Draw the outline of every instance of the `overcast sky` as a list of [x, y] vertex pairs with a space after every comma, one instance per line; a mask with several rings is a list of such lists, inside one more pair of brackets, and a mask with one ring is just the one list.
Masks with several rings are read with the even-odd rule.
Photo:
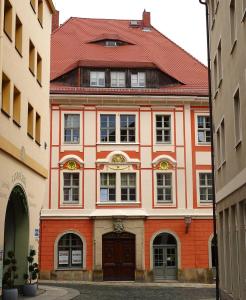
[[206, 46], [205, 7], [199, 3], [199, 0], [91, 0], [87, 1], [81, 0], [53, 0], [57, 10], [60, 10], [60, 23], [62, 23], [70, 17], [94, 18], [125, 19], [141, 19], [143, 10], [150, 11], [151, 13], [151, 22], [154, 27], [202, 62], [207, 65]]

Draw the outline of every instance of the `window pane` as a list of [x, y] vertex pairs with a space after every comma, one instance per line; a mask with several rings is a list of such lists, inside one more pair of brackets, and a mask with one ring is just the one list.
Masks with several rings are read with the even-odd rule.
[[101, 202], [105, 202], [108, 201], [108, 189], [101, 188], [100, 191], [100, 200]]

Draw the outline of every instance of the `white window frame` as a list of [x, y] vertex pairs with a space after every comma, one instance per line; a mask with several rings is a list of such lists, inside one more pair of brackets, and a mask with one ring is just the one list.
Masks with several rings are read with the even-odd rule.
[[[132, 172], [121, 172], [120, 181], [121, 179], [121, 200], [122, 202], [135, 203], [137, 199], [137, 186], [136, 177], [136, 173]], [[127, 175], [127, 180], [129, 183], [129, 179], [128, 175], [134, 175], [135, 179], [133, 180], [135, 180], [135, 184], [134, 186], [129, 184], [130, 185], [122, 185], [122, 177], [123, 175]], [[122, 201], [122, 189], [127, 189], [127, 200]], [[130, 189], [135, 189], [135, 200], [130, 200]]]
[[208, 112], [204, 113], [206, 112], [198, 112], [194, 114], [195, 118], [195, 126], [196, 142], [196, 146], [210, 146], [211, 144], [211, 142], [199, 142], [198, 139], [198, 130], [199, 132], [198, 125], [198, 117], [209, 117], [209, 113]]
[[[157, 146], [163, 147], [172, 146], [174, 145], [174, 130], [175, 126], [174, 121], [174, 114], [175, 113], [166, 111], [164, 112], [154, 112], [153, 117], [153, 143]], [[157, 142], [157, 138], [156, 131], [157, 133], [156, 122], [156, 116], [159, 116], [157, 115], [164, 116], [170, 116], [171, 118], [171, 141], [167, 143], [168, 142]]]
[[[68, 204], [75, 203], [75, 204], [79, 203], [80, 193], [79, 194], [80, 184], [80, 173], [78, 172], [63, 172], [63, 203], [65, 204], [70, 203]], [[64, 190], [67, 189], [68, 189], [72, 191], [72, 195], [71, 196], [69, 192], [69, 198], [70, 198], [74, 195], [73, 191], [75, 190], [73, 189], [78, 189], [78, 200], [69, 199], [68, 201], [65, 201], [65, 195]], [[78, 187], [77, 185], [73, 185], [71, 184], [73, 180], [73, 178], [72, 180], [73, 175], [78, 175]], [[69, 177], [70, 185], [65, 186], [65, 175], [67, 175], [68, 173]]]
[[[97, 204], [100, 205], [121, 205], [138, 204], [140, 203], [139, 198], [139, 176], [138, 172], [134, 170], [130, 165], [127, 170], [111, 170], [109, 166], [107, 166], [109, 165], [105, 166], [103, 170], [99, 171], [97, 174], [97, 182], [99, 182], [98, 186], [97, 187]], [[115, 173], [116, 175], [116, 200], [114, 201], [101, 201], [100, 197], [101, 183], [100, 178], [101, 180], [101, 173]], [[123, 173], [131, 174], [135, 174], [136, 178], [136, 200], [134, 201], [122, 201], [121, 198], [121, 174], [125, 174]]]
[[[61, 207], [74, 206], [81, 206], [82, 204], [82, 184], [83, 180], [82, 175], [83, 177], [82, 171], [81, 169], [75, 170], [74, 171], [65, 169], [66, 170], [61, 170], [60, 175], [60, 205]], [[79, 173], [79, 201], [64, 201], [64, 173]]]
[[[101, 172], [100, 175], [100, 193], [99, 197], [100, 199], [100, 203], [110, 202], [111, 203], [115, 203], [116, 201], [116, 173], [112, 172]], [[108, 199], [105, 201], [106, 200], [102, 200], [101, 195], [101, 190], [103, 189], [107, 189], [107, 192], [110, 188], [113, 189], [115, 189], [115, 199], [113, 200], [109, 200], [109, 192], [108, 191], [107, 197]], [[101, 182], [101, 178], [103, 174], [110, 175], [115, 175], [115, 185], [110, 185], [109, 182], [109, 176], [107, 176], [107, 185], [102, 185]]]
[[[66, 113], [66, 111], [63, 115], [63, 125], [64, 123], [63, 130], [63, 138], [64, 144], [80, 144], [81, 134], [81, 117], [79, 113], [68, 113], [70, 112]], [[73, 116], [79, 116], [79, 137], [78, 141], [72, 141], [74, 140], [69, 141], [65, 141], [65, 117], [66, 115]], [[73, 127], [72, 129], [74, 129]], [[71, 136], [72, 138], [72, 135]]]
[[[62, 111], [61, 116], [61, 133], [60, 131], [62, 146], [62, 151], [65, 147], [66, 150], [72, 150], [76, 148], [80, 148], [82, 144], [83, 138], [83, 130], [82, 126], [83, 122], [82, 116], [82, 112], [78, 111], [71, 111], [67, 110], [69, 111]], [[71, 115], [75, 114], [76, 115], [80, 115], [80, 125], [79, 142], [77, 143], [73, 143], [65, 142], [64, 134], [65, 132], [65, 116], [66, 114]], [[56, 134], [55, 130], [55, 126], [53, 126], [53, 130], [52, 135]], [[57, 117], [54, 114], [53, 113], [53, 118]], [[55, 120], [53, 120], [53, 124], [55, 124]], [[58, 120], [57, 123], [58, 124], [59, 124]]]
[[[171, 114], [167, 114], [157, 113], [156, 112], [154, 121], [155, 123], [155, 143], [158, 144], [168, 144], [168, 145], [172, 144], [172, 127], [173, 129], [172, 122], [172, 116]], [[170, 125], [168, 129], [165, 127], [157, 127], [156, 120], [156, 119], [158, 116], [163, 117], [170, 117]], [[170, 131], [170, 141], [157, 141], [157, 130], [163, 130], [161, 131], [168, 130]], [[163, 121], [162, 122], [163, 124]]]
[[[153, 172], [154, 180], [154, 188], [153, 186], [154, 192], [154, 197], [155, 207], [175, 207], [177, 202], [176, 195], [176, 177], [175, 170], [171, 169], [169, 170], [156, 170]], [[172, 175], [172, 179], [171, 177], [172, 182], [171, 187], [172, 185], [172, 201], [170, 202], [158, 201], [157, 188], [157, 174], [160, 173], [171, 173]]]
[[[172, 182], [173, 184], [173, 177], [172, 179], [173, 174], [170, 172], [156, 172], [156, 200], [158, 204], [164, 204], [162, 203], [168, 204], [172, 204], [173, 202], [173, 187]], [[171, 190], [171, 200], [165, 200], [167, 199], [162, 200], [158, 200], [158, 189], [160, 188], [164, 190], [168, 188], [172, 189]], [[165, 177], [166, 175], [170, 175], [171, 177], [171, 184], [170, 186], [164, 185], [159, 186], [158, 183], [158, 175], [161, 175]]]
[[[90, 71], [90, 87], [105, 87], [105, 71]], [[93, 75], [95, 78], [95, 85], [93, 82]], [[103, 83], [100, 84], [100, 80], [103, 80]], [[100, 78], [101, 75], [103, 75], [102, 77], [104, 78]]]
[[[212, 171], [210, 170], [200, 170], [196, 172], [197, 189], [197, 202], [198, 206], [202, 207], [207, 206], [211, 207], [213, 203], [213, 199], [210, 201], [201, 201], [200, 190], [200, 174], [206, 174], [210, 173], [211, 175]], [[211, 187], [212, 189], [212, 184]]]
[[[132, 73], [131, 76], [131, 87], [137, 88], [141, 87], [139, 88], [145, 88], [146, 86], [146, 73], [144, 72], [135, 72], [137, 73]], [[137, 81], [136, 85], [134, 82], [133, 84], [133, 76], [137, 76]], [[141, 76], [144, 75], [144, 82], [142, 85], [140, 77]]]
[[[97, 140], [97, 144], [104, 145], [118, 145], [116, 144], [123, 145], [134, 145], [138, 144], [138, 130], [139, 126], [138, 117], [138, 113], [136, 112], [124, 112], [126, 111], [116, 112], [112, 113], [112, 112], [105, 111], [103, 112], [99, 112], [97, 118]], [[105, 142], [101, 141], [101, 115], [115, 115], [116, 123], [116, 138], [115, 142]], [[123, 115], [131, 115], [135, 116], [135, 142], [121, 142], [120, 129], [121, 124], [120, 123], [120, 116]]]
[[[126, 76], [125, 72], [117, 71], [111, 71], [110, 74], [110, 81], [111, 87], [116, 88], [122, 88], [126, 87]], [[115, 80], [116, 82], [116, 84], [113, 84], [112, 81]], [[123, 78], [120, 78], [121, 75], [123, 75]], [[113, 78], [113, 76], [116, 76], [116, 78]], [[122, 80], [123, 84], [121, 82]]]

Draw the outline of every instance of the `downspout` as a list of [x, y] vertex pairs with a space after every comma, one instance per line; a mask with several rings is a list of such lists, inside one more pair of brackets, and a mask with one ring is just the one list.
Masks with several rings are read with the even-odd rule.
[[208, 68], [208, 73], [209, 95], [209, 102], [210, 122], [211, 144], [211, 155], [212, 177], [212, 183], [213, 205], [213, 225], [214, 235], [215, 251], [215, 255], [216, 277], [216, 300], [220, 300], [219, 291], [219, 286], [218, 257], [218, 249], [217, 234], [216, 213], [216, 202], [215, 181], [215, 174], [214, 153], [214, 141], [213, 136], [214, 138], [213, 127], [214, 129], [213, 122], [213, 118], [212, 97], [211, 76], [211, 67], [210, 46], [209, 21], [209, 13], [208, 4], [206, 0], [205, 1], [199, 0], [200, 3], [206, 7], [206, 24], [207, 42], [207, 46]]

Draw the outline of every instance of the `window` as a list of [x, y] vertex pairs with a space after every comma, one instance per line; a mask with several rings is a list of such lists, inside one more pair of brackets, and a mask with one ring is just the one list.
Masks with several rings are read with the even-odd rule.
[[4, 31], [10, 40], [12, 41], [12, 27], [13, 11], [12, 6], [9, 0], [5, 0], [4, 9]]
[[35, 49], [34, 45], [30, 39], [29, 42], [29, 69], [34, 76], [35, 74]]
[[114, 203], [116, 200], [116, 174], [114, 173], [101, 173], [100, 176], [100, 180], [101, 184], [100, 189], [100, 201], [103, 202], [113, 201]]
[[159, 143], [171, 143], [171, 116], [169, 115], [156, 115], [156, 142]]
[[22, 24], [20, 20], [16, 14], [15, 34], [15, 47], [19, 54], [22, 55]]
[[197, 117], [198, 137], [198, 143], [201, 144], [209, 144], [211, 141], [210, 124], [210, 117], [208, 116], [199, 116]]
[[111, 72], [111, 87], [125, 87], [125, 72]]
[[65, 114], [64, 117], [64, 142], [67, 143], [71, 143], [78, 144], [80, 140], [80, 115], [78, 114]]
[[90, 86], [103, 87], [105, 87], [105, 72], [93, 71], [91, 71], [90, 74]]
[[221, 45], [221, 41], [220, 40], [218, 47], [218, 79], [219, 81], [218, 83], [219, 87], [222, 79], [222, 52], [221, 54], [222, 49]]
[[136, 174], [134, 173], [122, 173], [121, 176], [121, 200], [124, 201], [136, 201]]
[[27, 133], [29, 137], [33, 138], [33, 123], [34, 111], [32, 106], [29, 102], [28, 104], [28, 118], [27, 129]]
[[199, 180], [200, 202], [203, 203], [212, 202], [212, 174], [210, 173], [199, 173]]
[[71, 233], [70, 233], [63, 235], [60, 239], [58, 243], [58, 268], [77, 268], [75, 267], [81, 268], [83, 265], [83, 244], [80, 238], [80, 237], [75, 234]]
[[242, 2], [243, 8], [243, 20], [245, 20], [246, 14], [246, 0], [243, 0], [243, 4]]
[[41, 26], [43, 25], [43, 0], [39, 0], [38, 3], [38, 20]]
[[39, 114], [37, 112], [36, 114], [36, 120], [35, 124], [36, 122], [35, 131], [35, 140], [38, 145], [40, 145], [41, 141], [41, 118]]
[[30, 0], [30, 4], [34, 12], [36, 13], [36, 0]]
[[235, 94], [234, 97], [234, 118], [235, 136], [235, 140], [236, 146], [241, 140], [241, 113], [240, 96], [239, 89], [238, 89]]
[[224, 118], [221, 123], [220, 132], [221, 140], [220, 145], [221, 143], [221, 163], [223, 164], [225, 161], [225, 148], [226, 150], [225, 145], [225, 127]]
[[236, 39], [236, 22], [235, 5], [235, 0], [231, 0], [230, 5], [230, 19], [231, 35], [231, 41], [232, 47], [234, 46]]
[[63, 177], [64, 181], [63, 187], [64, 203], [79, 202], [79, 173], [63, 173]]
[[120, 141], [123, 142], [135, 142], [135, 115], [121, 115], [120, 118]]
[[157, 202], [162, 202], [160, 203], [167, 202], [169, 203], [172, 202], [172, 173], [158, 173], [156, 174], [157, 178]]
[[41, 85], [42, 81], [42, 59], [39, 54], [38, 52], [37, 54], [37, 80], [40, 85]]
[[131, 74], [131, 87], [145, 87], [146, 85], [145, 73], [143, 72], [137, 72], [139, 73], [135, 73]]
[[218, 169], [221, 165], [221, 139], [220, 128], [219, 128], [216, 133], [216, 137], [217, 149], [217, 167]]
[[14, 123], [17, 123], [15, 124], [20, 125], [20, 121], [21, 105], [21, 94], [19, 90], [15, 87], [14, 88], [13, 108], [13, 119]]
[[119, 45], [119, 42], [118, 41], [110, 40], [106, 40], [105, 42], [105, 46], [110, 47], [115, 47]]
[[217, 55], [214, 60], [213, 66], [214, 68], [214, 92], [216, 95], [216, 93], [218, 86], [218, 72], [217, 59]]
[[101, 139], [100, 137], [101, 142], [115, 142], [116, 140], [116, 120], [115, 115], [101, 115], [100, 118], [100, 133]]
[[9, 116], [10, 114], [10, 102], [11, 90], [11, 86], [9, 78], [3, 73], [2, 74], [2, 111]]

